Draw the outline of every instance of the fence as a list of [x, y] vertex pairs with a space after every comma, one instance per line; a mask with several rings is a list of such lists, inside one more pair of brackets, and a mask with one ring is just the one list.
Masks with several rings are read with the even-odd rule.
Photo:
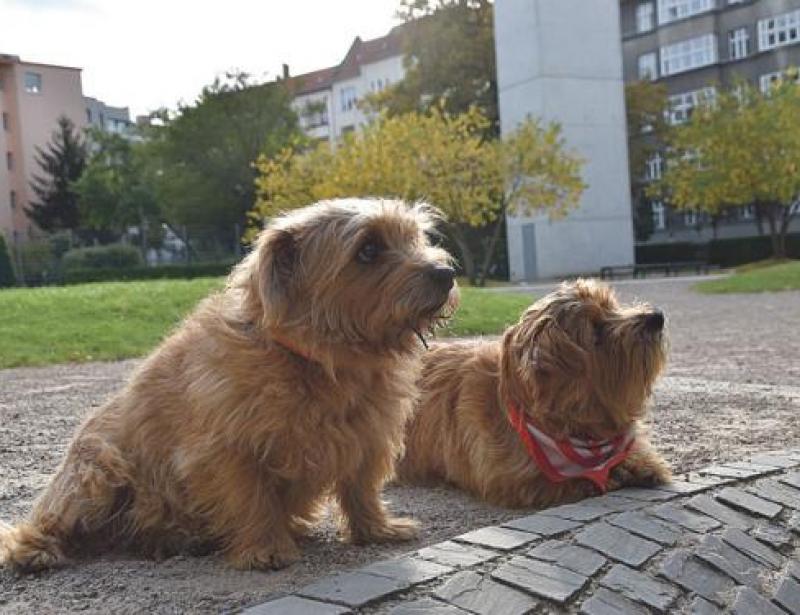
[[17, 241], [8, 246], [18, 285], [33, 286], [59, 284], [80, 281], [166, 277], [191, 277], [195, 274], [217, 275], [225, 271], [235, 262], [240, 260], [247, 248], [241, 241], [243, 230], [237, 223], [227, 228], [183, 225], [179, 226], [164, 225], [156, 229], [141, 229], [133, 226], [116, 242], [135, 247], [140, 253], [140, 262], [134, 267], [120, 268], [105, 266], [90, 271], [83, 269], [77, 272], [64, 265], [64, 255], [71, 249], [99, 244], [98, 237], [90, 238], [66, 231], [43, 237], [35, 237], [25, 241]]

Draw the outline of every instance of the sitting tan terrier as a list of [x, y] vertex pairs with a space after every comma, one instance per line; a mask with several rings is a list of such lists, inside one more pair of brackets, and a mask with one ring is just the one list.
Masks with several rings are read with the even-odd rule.
[[608, 286], [580, 279], [535, 302], [498, 342], [449, 343], [435, 348], [425, 356], [418, 412], [407, 428], [406, 453], [398, 471], [401, 479], [418, 483], [442, 478], [493, 504], [508, 507], [544, 507], [627, 485], [651, 485], [669, 481], [671, 474], [664, 460], [651, 448], [639, 424], [654, 382], [665, 365], [664, 314], [646, 305], [620, 306]]
[[346, 523], [344, 531], [355, 542], [411, 539], [417, 531], [413, 520], [388, 517], [379, 494], [402, 449], [404, 426], [412, 410], [419, 371], [419, 335], [455, 306], [457, 292], [448, 255], [425, 239], [435, 217], [431, 208], [377, 200], [337, 200], [318, 204], [275, 219], [259, 237], [252, 252], [232, 272], [223, 291], [208, 298], [141, 365], [128, 385], [86, 420], [77, 433], [60, 468], [24, 523], [0, 527], [0, 562], [22, 571], [55, 566], [72, 554], [125, 545], [155, 556], [193, 547], [220, 548], [235, 568], [282, 568], [300, 556], [294, 537], [312, 522], [328, 492], [336, 496]]

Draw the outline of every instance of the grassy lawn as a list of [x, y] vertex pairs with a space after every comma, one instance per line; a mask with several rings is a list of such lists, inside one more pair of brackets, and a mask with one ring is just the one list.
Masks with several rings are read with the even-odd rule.
[[[29, 289], [13, 289], [0, 291], [0, 368], [57, 363], [120, 359], [144, 355], [166, 335], [201, 298], [222, 285], [222, 278], [204, 278], [186, 281], [172, 280], [89, 284], [72, 286]], [[462, 307], [447, 334], [457, 336], [500, 332], [506, 324], [514, 322], [531, 300], [529, 296], [486, 292], [465, 287], [462, 291]]]
[[726, 278], [706, 281], [697, 284], [693, 287], [701, 293], [752, 293], [791, 290], [800, 290], [800, 261], [788, 261], [779, 263], [757, 263], [744, 266], [736, 270], [732, 276]]

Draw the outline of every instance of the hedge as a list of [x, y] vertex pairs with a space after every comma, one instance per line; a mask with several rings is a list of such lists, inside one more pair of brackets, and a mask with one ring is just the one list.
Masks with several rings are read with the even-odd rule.
[[74, 270], [110, 269], [133, 268], [142, 266], [142, 259], [138, 249], [133, 246], [122, 244], [112, 244], [103, 246], [94, 246], [69, 250], [63, 256], [62, 262], [65, 273]]
[[0, 233], [0, 288], [15, 286], [16, 281], [9, 253], [5, 241], [4, 236]]
[[[659, 244], [636, 245], [636, 264], [642, 264], [691, 261], [700, 260], [724, 267], [733, 267], [747, 263], [768, 259], [772, 257], [772, 244], [769, 236], [750, 237], [713, 240], [705, 244], [682, 242]], [[786, 237], [787, 254], [788, 258], [800, 258], [800, 234], [791, 234]]]
[[228, 275], [234, 263], [201, 263], [188, 265], [176, 264], [149, 267], [143, 266], [114, 269], [75, 269], [65, 270], [62, 284], [77, 284], [94, 282], [143, 280], [156, 279], [190, 279], [202, 277], [216, 277]]

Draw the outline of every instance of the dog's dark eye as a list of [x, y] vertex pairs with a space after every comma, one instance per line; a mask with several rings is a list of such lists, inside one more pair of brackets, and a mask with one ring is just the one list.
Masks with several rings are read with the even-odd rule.
[[377, 242], [373, 240], [368, 240], [361, 246], [356, 255], [356, 259], [359, 263], [366, 264], [373, 263], [379, 255], [382, 250], [382, 246]]

